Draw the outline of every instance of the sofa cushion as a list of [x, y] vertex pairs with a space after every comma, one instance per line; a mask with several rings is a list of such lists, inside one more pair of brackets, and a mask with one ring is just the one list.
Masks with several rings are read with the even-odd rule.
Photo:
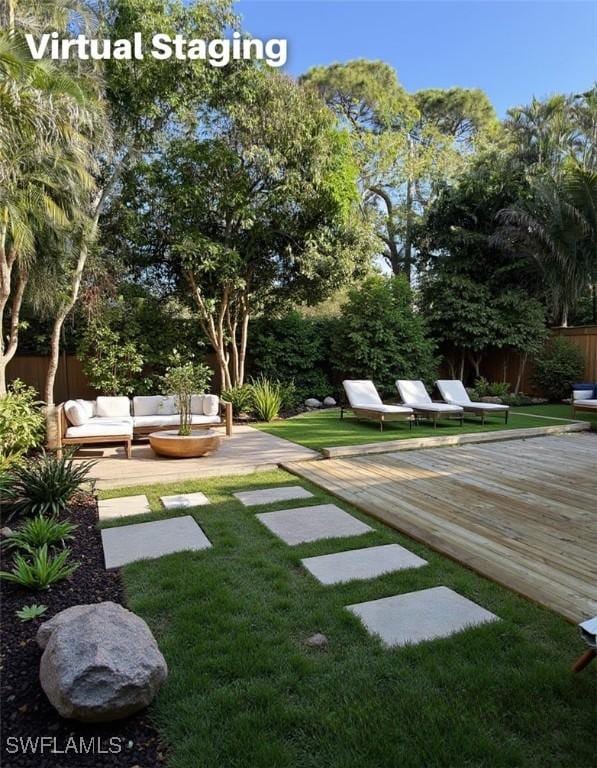
[[75, 401], [83, 408], [88, 415], [89, 418], [96, 416], [96, 404], [95, 400], [88, 400], [77, 398]]
[[581, 389], [573, 389], [573, 400], [576, 401], [585, 400], [589, 400], [593, 398], [593, 389]]
[[97, 416], [102, 417], [115, 417], [130, 416], [130, 403], [129, 398], [120, 396], [121, 397], [113, 397], [99, 396], [96, 401], [97, 405]]
[[218, 396], [210, 394], [203, 395], [203, 414], [207, 416], [217, 416], [219, 409], [219, 400]]
[[106, 417], [101, 417], [95, 416], [91, 421], [92, 423], [97, 424], [111, 424], [120, 423], [125, 425], [132, 428], [133, 422], [133, 416], [112, 417], [114, 418]]
[[204, 415], [203, 405], [204, 399], [204, 394], [196, 394], [192, 395], [191, 402], [191, 413], [197, 415]]
[[132, 425], [124, 421], [113, 420], [111, 421], [106, 419], [101, 422], [95, 419], [91, 419], [84, 425], [69, 427], [66, 432], [66, 438], [104, 437], [109, 438], [115, 436], [128, 436], [132, 437]]
[[133, 398], [133, 412], [134, 416], [150, 416], [154, 415], [165, 416], [177, 414], [178, 410], [177, 402], [175, 396], [165, 396], [159, 395], [157, 396], [138, 396]]
[[71, 425], [76, 426], [81, 426], [87, 423], [91, 417], [85, 407], [75, 400], [68, 400], [64, 405], [64, 412]]
[[[133, 417], [133, 424], [135, 428], [148, 428], [152, 427], [159, 428], [169, 426], [179, 426], [180, 422], [180, 416], [177, 414], [170, 416], [137, 416]], [[220, 420], [219, 416], [208, 416], [193, 414], [191, 424], [219, 424]]]
[[170, 415], [161, 415], [154, 414], [150, 415], [135, 415], [133, 418], [133, 424], [135, 428], [140, 427], [140, 428], [151, 427], [178, 426], [180, 422], [180, 417], [178, 414]]

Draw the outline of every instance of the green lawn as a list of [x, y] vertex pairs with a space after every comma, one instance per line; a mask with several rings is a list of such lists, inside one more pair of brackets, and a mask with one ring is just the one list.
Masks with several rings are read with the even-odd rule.
[[[272, 536], [254, 516], [265, 508], [244, 509], [231, 495], [232, 491], [302, 482], [281, 471], [246, 476], [132, 488], [104, 494], [112, 496], [145, 492], [157, 512], [160, 494], [203, 490], [213, 504], [184, 511], [196, 518], [214, 545], [210, 551], [177, 554], [122, 569], [129, 606], [148, 621], [169, 664], [169, 680], [151, 710], [169, 748], [169, 768], [432, 768], [526, 768], [587, 768], [594, 763], [594, 730], [593, 713], [596, 667], [576, 676], [570, 673], [570, 663], [584, 650], [575, 628], [553, 613], [532, 604], [385, 527], [307, 484], [319, 502], [333, 501], [370, 524], [376, 531], [359, 537], [289, 547]], [[386, 651], [343, 607], [347, 604], [444, 584], [496, 613], [502, 621], [414, 647]], [[301, 557], [397, 541], [429, 561], [424, 568], [338, 586], [320, 586], [300, 565]], [[307, 650], [302, 640], [319, 630], [330, 638], [326, 651]], [[276, 508], [310, 504], [306, 501], [277, 504]]]
[[341, 420], [339, 409], [328, 409], [308, 412], [292, 418], [254, 425], [259, 429], [315, 450], [336, 446], [357, 445], [380, 441], [487, 431], [545, 426], [550, 426], [570, 420], [570, 406], [554, 404], [549, 405], [513, 408], [510, 413], [508, 424], [504, 424], [503, 418], [491, 417], [482, 426], [479, 419], [471, 415], [466, 416], [462, 428], [458, 422], [450, 421], [439, 422], [436, 430], [430, 423], [424, 423], [409, 430], [407, 422], [391, 422], [385, 425], [382, 433], [377, 422], [356, 420], [349, 410]]

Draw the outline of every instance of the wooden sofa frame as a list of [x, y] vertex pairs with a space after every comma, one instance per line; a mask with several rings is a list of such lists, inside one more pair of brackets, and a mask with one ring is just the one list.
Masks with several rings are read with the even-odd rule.
[[578, 411], [590, 413], [591, 412], [597, 414], [597, 406], [593, 404], [582, 406], [583, 400], [577, 400], [576, 401], [572, 401], [571, 405], [572, 413], [572, 417], [575, 418], [576, 416], [576, 412]]
[[[99, 435], [71, 438], [65, 437], [69, 425], [64, 409], [64, 402], [58, 406], [57, 412], [58, 440], [58, 454], [62, 455], [62, 448], [70, 445], [74, 446], [90, 444], [111, 443], [124, 443], [127, 458], [131, 459], [131, 445], [133, 439], [144, 437], [154, 432], [172, 429], [174, 425], [167, 425], [148, 427], [133, 427], [133, 435], [128, 434], [116, 435]], [[219, 412], [225, 418], [218, 424], [199, 424], [193, 425], [193, 429], [206, 429], [220, 427], [225, 427], [227, 437], [231, 436], [233, 419], [232, 403], [220, 399]]]

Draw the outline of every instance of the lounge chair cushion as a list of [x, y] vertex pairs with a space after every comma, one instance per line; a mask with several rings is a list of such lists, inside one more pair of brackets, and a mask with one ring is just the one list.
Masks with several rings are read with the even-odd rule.
[[597, 399], [585, 399], [578, 402], [577, 400], [577, 404], [583, 407], [597, 408]]
[[395, 413], [408, 414], [412, 414], [413, 412], [412, 408], [401, 405], [390, 405], [383, 404], [379, 405], [355, 406], [353, 407], [358, 410], [360, 408], [375, 412], [390, 414]]
[[414, 402], [409, 403], [410, 407], [417, 411], [423, 411], [431, 413], [447, 413], [458, 414], [463, 413], [463, 407], [458, 405], [435, 402], [425, 403], [419, 403]]
[[489, 411], [505, 411], [509, 410], [509, 406], [495, 403], [475, 402], [471, 401], [469, 396], [463, 384], [460, 380], [438, 380], [436, 383], [442, 397], [447, 403], [461, 406], [466, 410], [467, 407]]
[[99, 396], [97, 399], [97, 416], [102, 417], [116, 418], [126, 416], [130, 416], [130, 402], [128, 397], [113, 397]]
[[100, 422], [96, 419], [92, 419], [83, 425], [69, 427], [66, 432], [66, 438], [106, 437], [121, 436], [127, 436], [132, 437], [132, 424], [123, 421], [113, 420], [111, 421], [106, 419]]
[[382, 401], [372, 381], [368, 380], [344, 380], [343, 386], [350, 404], [353, 407], [369, 408], [372, 406], [378, 406], [383, 405]]
[[64, 405], [64, 412], [70, 425], [77, 426], [82, 426], [86, 424], [91, 417], [85, 407], [75, 400], [68, 400]]
[[422, 381], [418, 380], [396, 380], [396, 386], [404, 403], [410, 406], [425, 404], [432, 404], [432, 401]]

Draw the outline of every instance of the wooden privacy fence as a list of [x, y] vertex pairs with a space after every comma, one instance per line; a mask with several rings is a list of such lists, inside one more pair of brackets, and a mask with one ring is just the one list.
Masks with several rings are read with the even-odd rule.
[[[90, 384], [82, 368], [80, 361], [73, 355], [63, 355], [60, 360], [55, 385], [55, 402], [59, 403], [71, 398], [94, 399], [98, 394]], [[585, 362], [584, 381], [597, 382], [597, 326], [585, 326], [573, 328], [552, 328], [553, 335], [565, 337], [583, 351]], [[43, 356], [17, 356], [8, 364], [8, 380], [20, 379], [26, 383], [35, 387], [42, 394], [48, 365], [48, 358]], [[514, 390], [518, 369], [518, 358], [515, 353], [502, 351], [483, 360], [481, 364], [481, 374], [490, 381], [501, 381], [505, 378]], [[532, 361], [528, 361], [520, 390], [529, 394], [540, 394], [531, 383], [533, 368]], [[215, 354], [210, 353], [205, 356], [205, 362], [215, 371], [212, 383], [212, 391], [220, 392], [218, 370]]]
[[[56, 404], [72, 398], [94, 399], [102, 392], [97, 392], [91, 385], [82, 367], [80, 360], [75, 355], [61, 355], [54, 388], [54, 400]], [[41, 397], [44, 391], [45, 381], [49, 360], [48, 356], [33, 356], [26, 355], [15, 357], [8, 365], [7, 372], [8, 382], [18, 378], [29, 385], [35, 387]], [[215, 354], [208, 353], [203, 361], [215, 371], [212, 381], [212, 391], [216, 392], [220, 391]]]

